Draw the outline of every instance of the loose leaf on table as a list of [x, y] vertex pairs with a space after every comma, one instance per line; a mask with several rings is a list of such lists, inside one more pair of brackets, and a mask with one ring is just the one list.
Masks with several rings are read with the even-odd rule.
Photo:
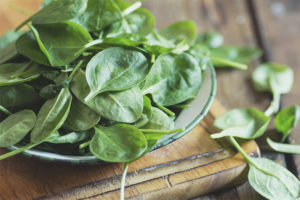
[[33, 26], [29, 26], [32, 32], [33, 33], [41, 51], [42, 51], [47, 58], [51, 66], [55, 66], [55, 67], [67, 65], [76, 59], [79, 55], [75, 55], [77, 51], [81, 49], [84, 45], [91, 41], [91, 38], [88, 32], [81, 26], [75, 23], [71, 22], [60, 22], [62, 23], [49, 24], [37, 25]]
[[160, 30], [159, 29], [159, 34], [165, 38], [172, 41], [177, 44], [181, 42], [185, 42], [189, 44], [193, 44], [197, 36], [197, 30], [196, 26], [194, 22], [190, 20], [185, 20], [187, 21], [183, 21], [177, 22], [164, 28]]
[[276, 116], [274, 120], [274, 123], [277, 130], [278, 131], [281, 133], [282, 133], [282, 140], [283, 142], [290, 133], [293, 127], [294, 128], [296, 126], [300, 118], [300, 107], [295, 105], [293, 106], [287, 107], [280, 111]]
[[33, 109], [35, 106], [40, 104], [41, 100], [34, 88], [29, 85], [25, 84], [18, 84], [20, 85], [8, 86], [1, 86], [0, 89], [0, 105], [4, 107], [13, 112], [19, 111], [19, 110], [28, 108]]
[[85, 102], [84, 99], [90, 90], [86, 80], [85, 75], [83, 71], [79, 71], [75, 76], [71, 84], [71, 90], [76, 97], [82, 102], [89, 106], [93, 110], [99, 114], [103, 117], [114, 121], [121, 122], [131, 123], [137, 121], [141, 117], [143, 109], [143, 98], [141, 93], [138, 87], [134, 87], [130, 89], [118, 92], [106, 92], [102, 94], [98, 95], [89, 102]]
[[72, 132], [62, 135], [57, 131], [50, 135], [46, 140], [46, 142], [52, 143], [55, 144], [73, 144], [81, 142], [86, 140], [90, 138], [91, 138], [91, 136], [94, 132], [94, 130], [92, 129], [88, 130], [79, 132]]
[[118, 91], [130, 88], [138, 84], [145, 79], [148, 72], [148, 65], [146, 57], [141, 53], [137, 51], [123, 48], [121, 47], [113, 47], [104, 50], [99, 53], [91, 59], [87, 66], [86, 71], [86, 79], [91, 90], [87, 97], [85, 99], [87, 102], [99, 94], [106, 91]]
[[274, 150], [278, 152], [294, 154], [300, 154], [300, 145], [292, 144], [287, 144], [275, 142], [273, 141], [269, 138], [266, 139], [268, 140], [266, 140], [269, 146]]
[[36, 123], [31, 133], [31, 142], [34, 143], [38, 143], [43, 141], [62, 126], [67, 117], [68, 116], [72, 100], [72, 96], [67, 88], [63, 88], [56, 98], [46, 101], [41, 108], [38, 114], [37, 118]]
[[[247, 64], [247, 63], [260, 57], [262, 53], [260, 49], [253, 47], [243, 47], [225, 46], [220, 46], [220, 47], [212, 49], [211, 48], [211, 53], [212, 57], [222, 58], [223, 59], [236, 62]], [[218, 62], [214, 62], [214, 64], [218, 67], [220, 67], [227, 66], [223, 64]]]
[[254, 86], [254, 87], [257, 91], [264, 92], [271, 92], [273, 95], [273, 100], [270, 105], [266, 112], [267, 116], [277, 112], [279, 110], [280, 102], [280, 95], [288, 93], [291, 89], [293, 84], [293, 71], [289, 67], [282, 65], [274, 63], [264, 63], [256, 68], [252, 75], [252, 79]]
[[[0, 37], [0, 50], [4, 48], [9, 44], [17, 40], [24, 32], [22, 31], [18, 31], [10, 30]], [[1, 56], [3, 55], [1, 54], [0, 54]]]
[[23, 110], [18, 112], [11, 115], [4, 120], [0, 123], [0, 147], [8, 147], [14, 145], [22, 140], [29, 132], [34, 126], [36, 120], [36, 116], [34, 112], [30, 110]]
[[26, 82], [28, 82], [39, 77], [40, 76], [40, 72], [39, 67], [37, 64], [29, 62], [30, 63], [8, 63], [0, 65], [0, 86], [10, 85], [14, 85]]
[[143, 111], [141, 116], [140, 119], [133, 124], [135, 127], [139, 128], [143, 126], [147, 123], [149, 122], [152, 117], [152, 112], [151, 101], [147, 96], [143, 96]]
[[81, 25], [86, 28], [89, 32], [93, 32], [102, 30], [102, 29], [111, 24], [122, 19], [122, 14], [117, 4], [112, 0], [88, 0], [86, 11], [81, 14], [72, 20], [72, 21]]
[[86, 10], [88, 0], [53, 0], [32, 16], [31, 16], [29, 20], [32, 20], [33, 25], [34, 24], [50, 24], [68, 21], [78, 16]]
[[95, 135], [92, 139], [90, 146], [91, 153], [101, 160], [109, 162], [129, 162], [141, 156], [147, 147], [147, 142], [145, 137], [142, 132], [133, 126], [124, 124], [119, 124], [109, 127], [95, 127]]
[[262, 112], [254, 108], [244, 108], [240, 109], [234, 109], [225, 113], [225, 114], [216, 119], [214, 123], [214, 126], [223, 131], [216, 134], [211, 135], [212, 138], [219, 138], [227, 136], [231, 136], [240, 138], [245, 139], [254, 139], [260, 137], [265, 131], [270, 121], [270, 117], [265, 116]]
[[86, 105], [82, 103], [78, 100], [77, 99], [73, 99], [68, 117], [67, 118], [63, 125], [63, 128], [70, 131], [82, 131], [87, 130], [94, 127], [100, 120], [100, 115], [98, 114]]
[[219, 33], [214, 31], [209, 31], [207, 32], [202, 33], [197, 37], [196, 42], [196, 43], [204, 45], [210, 48], [216, 48], [222, 46], [224, 40], [223, 36]]
[[287, 200], [290, 199], [292, 200], [300, 198], [300, 183], [298, 179], [289, 171], [282, 166], [278, 164], [271, 160], [264, 158], [251, 158], [253, 163], [249, 163], [250, 167], [248, 175], [248, 179], [251, 186], [260, 194], [266, 198], [271, 199], [279, 199], [277, 200], [283, 199]]
[[190, 55], [185, 53], [178, 55], [170, 53], [166, 53], [158, 57], [146, 78], [145, 83], [142, 90], [143, 94], [151, 94], [153, 98], [154, 102], [163, 106], [169, 106], [177, 104], [182, 102], [195, 96], [198, 91], [199, 90], [202, 78], [201, 73], [201, 69], [198, 64], [197, 60]]

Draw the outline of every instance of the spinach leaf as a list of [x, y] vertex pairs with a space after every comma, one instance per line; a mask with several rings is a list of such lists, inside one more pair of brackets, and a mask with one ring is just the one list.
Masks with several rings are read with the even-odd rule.
[[211, 64], [211, 54], [209, 49], [204, 45], [198, 43], [194, 45], [189, 49], [188, 53], [192, 55], [198, 62], [202, 69], [202, 70], [206, 70], [207, 66]]
[[[225, 46], [220, 46], [220, 47], [212, 49], [211, 48], [211, 53], [212, 57], [221, 58], [227, 60], [246, 64], [251, 61], [260, 57], [262, 53], [260, 49], [253, 47], [245, 47]], [[227, 66], [219, 62], [214, 62], [214, 65], [218, 66], [216, 67], [220, 67]]]
[[91, 153], [101, 160], [109, 162], [129, 162], [139, 157], [146, 150], [147, 146], [147, 142], [145, 137], [142, 132], [133, 126], [125, 124], [119, 124], [109, 127], [99, 127], [95, 128], [95, 135], [92, 139], [90, 146]]
[[290, 172], [286, 169], [280, 165], [271, 160], [264, 158], [251, 158], [253, 163], [249, 163], [250, 167], [248, 175], [248, 179], [251, 186], [260, 194], [265, 197], [269, 199], [299, 199], [300, 189], [300, 183], [298, 179]]
[[9, 61], [18, 56], [18, 52], [16, 48], [16, 43], [14, 42], [7, 44], [3, 49], [0, 49], [0, 56], [1, 54], [0, 60], [0, 64], [2, 64]]
[[40, 105], [41, 100], [38, 95], [34, 89], [34, 88], [29, 85], [25, 84], [19, 84], [21, 85], [7, 86], [1, 86], [0, 89], [0, 105], [4, 107], [13, 112], [20, 111], [20, 110], [28, 108], [33, 109], [36, 105]]
[[199, 89], [201, 82], [202, 78], [201, 74], [201, 70], [198, 64], [197, 60], [190, 55], [185, 53], [177, 55], [171, 53], [167, 53], [158, 57], [151, 69], [148, 76], [146, 78], [145, 83], [142, 90], [143, 94], [147, 94], [151, 93], [154, 101], [158, 104], [165, 106], [169, 106], [177, 104], [183, 102], [188, 99], [192, 97], [196, 94]]
[[280, 95], [283, 94], [287, 93], [291, 90], [293, 82], [293, 71], [289, 67], [282, 65], [281, 65], [274, 63], [265, 63], [256, 68], [252, 75], [252, 79], [254, 86], [257, 91], [264, 92], [272, 92], [273, 94], [273, 100], [270, 105], [270, 107], [264, 112], [268, 115], [275, 113], [279, 110], [280, 102]]
[[139, 120], [138, 118], [138, 121], [133, 124], [135, 127], [139, 128], [143, 126], [147, 123], [149, 122], [152, 117], [152, 112], [151, 101], [147, 96], [143, 96], [143, 111], [141, 116]]
[[85, 11], [80, 15], [72, 20], [72, 21], [81, 25], [86, 28], [89, 32], [93, 32], [102, 30], [102, 29], [111, 24], [122, 19], [122, 14], [117, 4], [112, 0], [88, 0], [87, 7]]
[[56, 98], [46, 101], [41, 108], [38, 114], [37, 118], [36, 123], [31, 133], [31, 142], [34, 143], [38, 143], [43, 141], [62, 126], [67, 117], [69, 113], [70, 108], [72, 99], [72, 97], [68, 89], [67, 88], [63, 88]]
[[40, 48], [32, 32], [27, 32], [21, 36], [20, 37], [16, 42], [16, 48], [18, 53], [24, 56], [37, 63], [45, 65], [50, 66], [50, 64], [47, 58], [40, 49]]
[[288, 144], [281, 143], [275, 142], [269, 138], [266, 139], [266, 140], [269, 146], [274, 150], [278, 152], [293, 154], [300, 154], [300, 145]]
[[86, 10], [88, 0], [53, 0], [45, 6], [38, 12], [29, 18], [31, 19], [33, 24], [50, 24], [68, 21], [78, 16]]
[[177, 22], [164, 28], [160, 30], [159, 29], [159, 34], [165, 38], [169, 40], [174, 42], [176, 44], [180, 43], [180, 42], [184, 41], [189, 44], [193, 44], [197, 36], [197, 30], [196, 25], [193, 21], [189, 20], [185, 20], [187, 21], [183, 21]]
[[34, 112], [30, 110], [23, 110], [18, 112], [11, 115], [3, 121], [0, 124], [0, 147], [8, 147], [17, 143], [21, 141], [34, 126], [36, 120], [36, 116]]
[[39, 70], [39, 66], [35, 64], [30, 62], [31, 63], [9, 63], [0, 65], [0, 86], [10, 85], [14, 85], [26, 82], [28, 82], [39, 77], [40, 75]]
[[17, 40], [24, 32], [22, 31], [17, 31], [11, 30], [5, 33], [5, 34], [1, 36], [0, 41], [0, 50], [3, 49], [9, 44]]
[[254, 108], [243, 108], [241, 109], [234, 109], [225, 113], [225, 114], [216, 119], [214, 123], [214, 126], [222, 130], [222, 132], [215, 134], [211, 135], [212, 139], [228, 136], [232, 136], [245, 139], [254, 139], [260, 137], [265, 131], [270, 121], [270, 117], [265, 116], [262, 112]]
[[146, 50], [151, 53], [157, 56], [164, 53], [169, 52], [176, 48], [176, 46], [173, 42], [168, 40], [162, 36], [161, 36], [159, 32], [155, 30], [155, 31], [146, 36], [146, 41], [143, 42], [143, 45]]
[[73, 132], [63, 135], [62, 135], [57, 131], [52, 134], [47, 138], [46, 142], [52, 143], [55, 144], [72, 144], [81, 142], [85, 140], [89, 139], [94, 132], [93, 129], [89, 129], [91, 130], [88, 130], [80, 132]]
[[38, 43], [40, 49], [44, 54], [47, 58], [51, 66], [57, 67], [66, 65], [72, 62], [79, 56], [74, 54], [83, 47], [87, 43], [91, 40], [89, 33], [81, 26], [75, 23], [71, 22], [61, 22], [63, 23], [47, 24], [41, 25], [29, 26], [35, 37]]
[[300, 118], [300, 107], [295, 105], [293, 106], [292, 106], [285, 108], [278, 113], [275, 118], [274, 123], [277, 130], [278, 131], [281, 133], [282, 133], [282, 140], [283, 142], [290, 133], [293, 127], [294, 128], [296, 126]]
[[87, 130], [94, 127], [100, 120], [100, 115], [95, 112], [86, 105], [82, 103], [76, 99], [73, 99], [70, 110], [70, 112], [67, 118], [62, 127], [67, 130], [72, 131], [82, 131]]
[[93, 110], [103, 117], [114, 121], [121, 122], [131, 123], [137, 121], [141, 117], [143, 109], [143, 98], [141, 93], [138, 87], [136, 87], [118, 92], [106, 92], [98, 95], [89, 102], [84, 101], [85, 96], [89, 93], [89, 87], [85, 78], [84, 71], [80, 71], [75, 75], [71, 85], [71, 90], [74, 94], [79, 100], [87, 105]]
[[119, 47], [113, 47], [104, 50], [94, 56], [88, 64], [86, 70], [86, 78], [88, 83], [91, 90], [87, 97], [85, 99], [87, 102], [99, 94], [106, 91], [118, 91], [130, 88], [138, 84], [145, 79], [148, 72], [148, 65], [146, 57], [140, 52]]
[[206, 31], [208, 32], [204, 32], [199, 35], [196, 40], [196, 44], [202, 44], [210, 48], [217, 48], [223, 45], [224, 40], [223, 36], [219, 33], [214, 31]]

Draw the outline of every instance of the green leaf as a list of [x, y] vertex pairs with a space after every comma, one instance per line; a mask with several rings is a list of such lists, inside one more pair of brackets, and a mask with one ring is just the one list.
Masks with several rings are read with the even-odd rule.
[[112, 0], [88, 0], [86, 11], [74, 19], [72, 21], [81, 25], [86, 28], [89, 32], [93, 32], [102, 30], [102, 29], [111, 24], [122, 19], [122, 14], [119, 8], [116, 3]]
[[63, 125], [63, 128], [70, 131], [82, 131], [90, 129], [94, 127], [100, 120], [100, 115], [98, 114], [87, 106], [76, 99], [73, 99], [71, 106], [70, 112], [66, 120]]
[[18, 52], [16, 48], [16, 43], [14, 42], [7, 44], [3, 49], [0, 49], [0, 64], [6, 63], [7, 62], [18, 56]]
[[33, 143], [37, 143], [43, 141], [62, 126], [67, 117], [69, 113], [70, 108], [72, 99], [72, 97], [68, 89], [64, 87], [61, 91], [57, 96], [56, 98], [46, 101], [42, 107], [41, 108], [38, 114], [36, 123], [31, 133], [31, 142]]
[[265, 131], [270, 121], [270, 117], [265, 116], [262, 112], [254, 108], [244, 108], [240, 109], [234, 109], [225, 113], [225, 114], [215, 120], [214, 125], [223, 132], [211, 135], [212, 138], [219, 138], [227, 136], [231, 136], [240, 138], [245, 139], [254, 139], [260, 137]]
[[29, 110], [23, 110], [18, 112], [11, 115], [3, 121], [0, 124], [0, 147], [8, 147], [14, 145], [22, 140], [29, 132], [34, 126], [36, 120], [36, 116], [33, 111]]
[[94, 56], [88, 64], [86, 71], [86, 78], [88, 83], [91, 90], [89, 94], [85, 99], [87, 102], [99, 94], [106, 91], [119, 91], [130, 88], [138, 84], [145, 79], [148, 72], [148, 65], [146, 57], [140, 52], [119, 47], [113, 47], [104, 50]]
[[295, 105], [293, 106], [292, 106], [285, 108], [278, 113], [275, 118], [274, 123], [277, 130], [278, 131], [281, 133], [282, 133], [282, 140], [283, 142], [290, 133], [293, 127], [294, 128], [296, 126], [299, 120], [300, 116], [300, 107]]
[[146, 150], [147, 146], [147, 142], [145, 136], [138, 129], [133, 126], [128, 125], [124, 124], [120, 124], [109, 127], [99, 127], [95, 128], [95, 135], [92, 140], [90, 145], [90, 149], [91, 153], [101, 160], [109, 162], [129, 162], [139, 157]]
[[223, 36], [219, 33], [214, 31], [208, 31], [203, 33], [202, 33], [198, 36], [196, 40], [196, 44], [200, 44], [199, 43], [206, 46], [210, 48], [216, 48], [222, 46], [224, 40]]
[[22, 31], [18, 31], [10, 30], [0, 37], [0, 50], [4, 49], [7, 45], [17, 40], [24, 32]]
[[[247, 64], [247, 63], [260, 57], [262, 53], [260, 49], [252, 47], [244, 47], [226, 46], [222, 46], [217, 48], [211, 49], [211, 53], [212, 57], [215, 57], [224, 59], [230, 61]], [[225, 65], [219, 62], [214, 62], [214, 65], [217, 67], [222, 67], [227, 66], [225, 63]]]
[[248, 179], [250, 184], [258, 193], [266, 198], [271, 199], [283, 199], [287, 200], [290, 199], [292, 200], [300, 198], [299, 193], [300, 195], [300, 182], [293, 174], [283, 167], [275, 162], [265, 158], [251, 158], [251, 159], [255, 165], [249, 163], [250, 167], [248, 175]]
[[28, 108], [33, 109], [36, 105], [40, 105], [41, 97], [40, 99], [34, 88], [28, 85], [24, 84], [19, 84], [21, 85], [7, 86], [1, 86], [0, 89], [0, 105], [4, 107], [13, 112]]
[[90, 130], [79, 132], [73, 132], [62, 135], [57, 131], [52, 134], [47, 138], [46, 142], [47, 142], [55, 144], [73, 144], [81, 142], [86, 140], [89, 139], [94, 132], [93, 129], [90, 129]]
[[55, 67], [67, 65], [73, 61], [79, 56], [74, 54], [92, 39], [89, 34], [82, 26], [72, 22], [63, 22], [61, 23], [49, 24], [30, 26], [31, 29], [38, 43], [40, 49], [44, 54], [47, 58], [50, 64]]
[[278, 143], [273, 141], [269, 138], [266, 139], [266, 140], [269, 146], [274, 150], [278, 152], [294, 154], [300, 154], [300, 145], [286, 144], [282, 143]]
[[87, 105], [93, 110], [105, 118], [116, 121], [121, 122], [131, 123], [137, 121], [141, 117], [143, 109], [143, 98], [140, 92], [138, 87], [134, 87], [130, 89], [118, 92], [106, 92], [102, 94], [98, 95], [89, 102], [84, 101], [85, 96], [89, 93], [90, 90], [86, 80], [85, 75], [83, 71], [79, 71], [75, 76], [71, 84], [71, 90], [76, 97], [83, 103]]
[[31, 63], [9, 63], [0, 65], [0, 86], [13, 85], [19, 84], [21, 83], [28, 82], [37, 78], [41, 75], [40, 74], [39, 66], [35, 64], [30, 62]]
[[189, 20], [185, 20], [187, 21], [183, 21], [177, 22], [164, 28], [159, 31], [160, 35], [169, 40], [172, 41], [177, 44], [183, 41], [189, 44], [193, 44], [197, 36], [197, 29], [196, 25], [193, 21]]
[[149, 122], [152, 117], [152, 112], [151, 101], [147, 96], [143, 96], [143, 111], [141, 117], [138, 119], [139, 120], [132, 125], [138, 128], [142, 127], [143, 126], [147, 123]]
[[33, 24], [50, 24], [68, 21], [78, 16], [86, 10], [88, 0], [54, 0], [44, 7], [38, 12], [29, 18], [31, 19]]
[[177, 104], [183, 102], [188, 99], [192, 97], [198, 92], [201, 82], [202, 78], [201, 73], [201, 69], [198, 64], [197, 60], [188, 54], [184, 53], [179, 55], [177, 55], [170, 53], [159, 56], [155, 62], [146, 78], [145, 83], [142, 90], [143, 94], [147, 94], [151, 93], [154, 101], [158, 104], [165, 106], [169, 106]]

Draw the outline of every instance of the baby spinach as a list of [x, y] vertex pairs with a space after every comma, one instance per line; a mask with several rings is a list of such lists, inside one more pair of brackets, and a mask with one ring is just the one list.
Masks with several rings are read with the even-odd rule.
[[87, 130], [94, 127], [100, 120], [100, 115], [98, 114], [87, 106], [76, 99], [73, 99], [70, 110], [70, 112], [67, 118], [62, 127], [67, 130], [72, 131], [82, 131]]
[[47, 58], [51, 66], [57, 67], [66, 65], [70, 63], [75, 60], [78, 56], [74, 54], [83, 47], [87, 43], [91, 40], [89, 33], [81, 26], [75, 23], [71, 22], [60, 22], [62, 23], [47, 24], [43, 24], [39, 25], [29, 26], [37, 41], [40, 49], [44, 54]]
[[274, 150], [278, 152], [294, 154], [300, 154], [300, 145], [288, 144], [281, 143], [275, 142], [269, 138], [266, 139], [266, 140], [269, 146]]
[[46, 142], [52, 143], [55, 144], [72, 144], [81, 142], [85, 140], [89, 139], [94, 132], [92, 129], [88, 130], [79, 132], [72, 132], [62, 135], [57, 131], [50, 135], [46, 140]]
[[151, 94], [155, 102], [163, 106], [169, 106], [177, 104], [183, 102], [188, 99], [194, 96], [197, 92], [200, 86], [202, 77], [201, 74], [201, 69], [198, 64], [197, 60], [190, 55], [185, 53], [177, 55], [171, 53], [167, 53], [158, 57], [146, 78], [145, 83], [142, 90], [143, 94]]
[[217, 118], [214, 123], [214, 126], [223, 131], [216, 134], [211, 135], [212, 138], [219, 138], [227, 136], [232, 136], [241, 138], [246, 139], [254, 139], [260, 137], [265, 131], [270, 121], [270, 117], [265, 116], [262, 112], [256, 109], [252, 108], [245, 108], [241, 109], [234, 109]]
[[187, 20], [183, 21], [177, 22], [164, 28], [160, 30], [159, 29], [159, 34], [165, 38], [169, 40], [175, 42], [173, 43], [177, 44], [181, 42], [184, 41], [189, 44], [193, 44], [197, 36], [197, 30], [196, 25], [193, 21], [189, 20]]
[[141, 53], [137, 51], [132, 50], [119, 47], [113, 47], [102, 51], [92, 58], [88, 64], [86, 70], [86, 78], [88, 83], [91, 90], [87, 97], [85, 99], [87, 102], [99, 94], [106, 91], [118, 91], [130, 88], [144, 80], [148, 72], [148, 65], [146, 57]]
[[14, 85], [26, 82], [28, 82], [39, 77], [40, 76], [39, 72], [39, 68], [36, 64], [29, 62], [31, 63], [8, 63], [0, 65], [0, 86], [10, 85]]
[[147, 123], [149, 122], [152, 117], [152, 112], [151, 101], [147, 96], [143, 96], [143, 111], [141, 116], [133, 125], [138, 128], [142, 127], [143, 126]]
[[18, 31], [10, 30], [0, 37], [0, 50], [3, 49], [9, 44], [17, 40], [24, 32], [22, 31]]
[[36, 124], [35, 125], [31, 133], [31, 142], [34, 143], [38, 143], [45, 140], [48, 137], [62, 126], [67, 117], [68, 116], [71, 104], [72, 98], [71, 94], [67, 88], [63, 88], [56, 98], [46, 101], [41, 108], [37, 116]]
[[296, 126], [300, 118], [300, 107], [295, 105], [293, 106], [287, 107], [280, 111], [276, 116], [274, 120], [274, 123], [277, 130], [278, 131], [281, 133], [282, 133], [282, 140], [283, 142], [290, 133], [293, 127], [294, 128]]
[[93, 155], [102, 160], [110, 162], [129, 162], [139, 157], [146, 150], [147, 146], [147, 142], [145, 137], [142, 132], [133, 126], [125, 124], [119, 124], [109, 127], [95, 127], [95, 135], [92, 139], [90, 146], [90, 149]]
[[18, 56], [18, 52], [16, 48], [16, 44], [15, 42], [11, 42], [2, 49], [0, 49], [0, 56], [1, 54], [0, 60], [0, 64], [6, 63], [7, 62], [13, 59]]
[[265, 63], [260, 65], [260, 66], [256, 68], [252, 75], [252, 79], [254, 86], [254, 87], [257, 91], [264, 92], [271, 92], [273, 95], [273, 100], [270, 105], [266, 112], [267, 116], [277, 112], [279, 110], [280, 100], [280, 95], [283, 94], [287, 93], [291, 90], [293, 82], [293, 71], [289, 67], [282, 65], [274, 63]]
[[8, 147], [14, 145], [22, 140], [29, 132], [34, 126], [36, 120], [36, 116], [34, 112], [30, 110], [23, 110], [18, 112], [11, 115], [4, 120], [0, 123], [0, 147]]

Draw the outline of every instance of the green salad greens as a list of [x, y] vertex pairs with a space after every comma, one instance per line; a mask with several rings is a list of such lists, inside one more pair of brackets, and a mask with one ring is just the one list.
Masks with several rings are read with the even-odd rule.
[[[152, 150], [161, 137], [181, 131], [185, 128], [174, 129], [174, 119], [181, 110], [188, 107], [197, 94], [201, 85], [204, 71], [210, 66], [217, 68], [228, 67], [247, 70], [247, 63], [261, 56], [261, 52], [258, 48], [227, 46], [223, 45], [224, 40], [221, 34], [211, 31], [198, 34], [196, 24], [190, 20], [177, 22], [159, 30], [155, 28], [155, 19], [151, 12], [141, 7], [141, 2], [130, 3], [124, 0], [45, 0], [39, 11], [28, 18], [14, 30], [9, 31], [0, 38], [0, 147], [18, 146], [18, 149], [0, 156], [1, 160], [33, 148], [65, 155], [75, 155], [82, 156], [93, 155], [101, 161], [124, 163], [124, 172], [122, 178], [121, 199], [124, 199], [125, 178], [129, 164]], [[293, 80], [293, 72], [289, 67], [272, 63], [267, 63], [258, 67], [253, 74], [254, 87], [259, 91], [269, 91], [275, 98], [265, 113], [253, 108], [234, 109], [215, 121], [215, 125], [222, 132], [212, 135], [212, 138], [227, 137], [250, 164], [249, 180], [254, 189], [267, 198], [287, 197], [291, 199], [299, 197], [299, 180], [287, 170], [267, 159], [249, 157], [234, 138], [253, 139], [260, 137], [265, 131], [270, 121], [270, 116], [279, 110], [280, 95], [290, 91]], [[275, 119], [276, 128], [283, 134], [284, 141], [299, 119], [299, 107], [293, 106], [280, 112]], [[270, 146], [278, 151], [295, 153], [289, 144], [281, 144], [268, 139]], [[270, 183], [268, 187], [264, 186], [265, 181]]]

